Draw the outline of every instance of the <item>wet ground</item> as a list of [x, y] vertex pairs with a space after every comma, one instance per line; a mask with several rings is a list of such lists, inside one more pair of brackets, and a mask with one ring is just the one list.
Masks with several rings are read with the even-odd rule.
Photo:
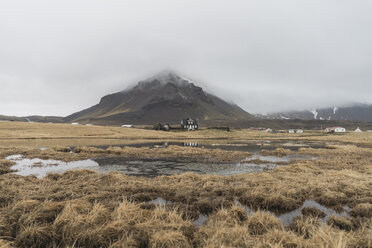
[[[15, 155], [5, 158], [13, 161], [17, 164], [10, 168], [17, 170], [16, 174], [25, 176], [34, 175], [38, 177], [42, 177], [49, 173], [62, 173], [68, 170], [75, 169], [87, 169], [94, 170], [100, 173], [105, 173], [115, 171], [129, 175], [150, 177], [154, 177], [162, 175], [166, 175], [181, 174], [187, 172], [192, 172], [198, 174], [212, 174], [225, 176], [230, 175], [265, 171], [273, 169], [278, 166], [283, 166], [292, 160], [305, 159], [315, 159], [309, 156], [291, 155], [282, 157], [268, 156], [264, 156], [257, 154], [248, 158], [243, 162], [226, 164], [181, 162], [177, 161], [147, 160], [137, 160], [133, 161], [120, 157], [109, 157], [70, 162], [67, 163], [62, 161], [54, 160], [30, 159], [24, 158], [20, 155]], [[260, 164], [251, 163], [250, 161], [258, 159], [262, 161]]]
[[[326, 145], [316, 142], [309, 142], [289, 140], [276, 140], [272, 141], [268, 140], [240, 141], [231, 142], [219, 140], [210, 140], [206, 142], [189, 141], [185, 142], [159, 142], [128, 144], [120, 146], [141, 147], [151, 147], [155, 148], [173, 145], [187, 147], [199, 147], [207, 149], [220, 149], [232, 151], [241, 151], [253, 153], [254, 155], [239, 163], [222, 164], [203, 163], [199, 163], [184, 161], [167, 161], [154, 159], [152, 160], [128, 160], [127, 158], [115, 157], [93, 158], [89, 160], [79, 161], [67, 163], [60, 161], [52, 160], [30, 159], [26, 159], [19, 156], [11, 156], [6, 159], [13, 160], [17, 164], [11, 168], [17, 170], [16, 174], [23, 175], [34, 175], [42, 177], [51, 172], [57, 173], [61, 173], [71, 169], [90, 169], [102, 173], [113, 171], [117, 171], [129, 175], [151, 177], [155, 177], [161, 175], [166, 175], [181, 174], [187, 172], [192, 172], [198, 174], [230, 175], [271, 170], [278, 166], [284, 166], [292, 160], [305, 159], [315, 159], [308, 156], [293, 155], [281, 157], [269, 156], [263, 156], [258, 153], [263, 150], [273, 150], [281, 147], [295, 151], [302, 147], [321, 148]], [[265, 161], [258, 164], [252, 160], [258, 160]], [[95, 146], [101, 148], [106, 148], [109, 146]], [[44, 146], [39, 149], [46, 149]]]
[[[337, 216], [350, 217], [349, 213], [352, 209], [347, 206], [344, 206], [343, 210], [339, 212], [327, 207], [320, 204], [313, 200], [306, 200], [301, 207], [290, 212], [279, 214], [274, 213], [269, 211], [260, 211], [266, 212], [274, 216], [279, 219], [282, 224], [286, 227], [288, 227], [294, 222], [295, 218], [303, 215], [301, 211], [305, 208], [313, 208], [318, 210], [323, 213], [324, 213], [324, 217], [319, 218], [324, 222], [327, 222], [328, 218], [332, 216]], [[173, 204], [172, 202], [164, 199], [164, 198], [159, 197], [155, 199], [145, 203], [151, 204], [163, 207]], [[198, 218], [193, 222], [197, 226], [201, 226], [205, 224], [208, 220], [208, 215], [199, 214]], [[241, 207], [246, 211], [248, 215], [253, 215], [256, 211], [246, 206], [241, 204], [239, 201], [235, 200], [235, 204]]]
[[[208, 149], [220, 149], [230, 151], [241, 151], [245, 152], [258, 153], [263, 149], [268, 150], [274, 150], [281, 147], [295, 151], [302, 147], [320, 148], [324, 148], [326, 144], [318, 142], [312, 141], [286, 140], [244, 140], [232, 142], [227, 142], [224, 140], [195, 140], [197, 141], [175, 142], [156, 142], [136, 143], [121, 145], [114, 145], [117, 147], [145, 147], [156, 148], [172, 146], [191, 147], [198, 147]], [[97, 146], [95, 147], [105, 149], [110, 146]], [[75, 146], [70, 149], [74, 150]]]

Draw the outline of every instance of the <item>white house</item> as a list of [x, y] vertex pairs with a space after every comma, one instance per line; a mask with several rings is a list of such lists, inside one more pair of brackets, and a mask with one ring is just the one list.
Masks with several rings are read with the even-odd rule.
[[362, 132], [360, 128], [359, 127], [353, 132]]
[[298, 134], [303, 133], [303, 130], [301, 129], [289, 129], [288, 132], [289, 133], [293, 134], [296, 133]]
[[329, 127], [325, 129], [325, 132], [328, 133], [345, 133], [346, 131], [346, 129], [342, 127]]
[[123, 125], [120, 127], [128, 128], [132, 128], [134, 126], [132, 125]]

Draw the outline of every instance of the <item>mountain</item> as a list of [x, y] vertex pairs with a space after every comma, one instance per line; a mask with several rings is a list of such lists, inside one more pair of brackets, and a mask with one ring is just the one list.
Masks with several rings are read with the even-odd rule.
[[314, 109], [302, 111], [293, 111], [278, 113], [269, 114], [264, 116], [265, 115], [256, 116], [261, 118], [282, 119], [291, 119], [314, 120], [332, 120], [355, 121], [372, 122], [372, 104], [352, 104], [354, 105], [339, 107], [326, 108], [318, 109]]
[[170, 71], [164, 71], [148, 79], [141, 81], [131, 89], [104, 96], [97, 105], [73, 114], [64, 118], [64, 122], [74, 122], [104, 124], [153, 124], [159, 122], [167, 122], [172, 124], [179, 123], [182, 118], [194, 118], [198, 119], [200, 123], [205, 123], [222, 122], [226, 123], [244, 119], [252, 119], [254, 117], [236, 105], [228, 103], [216, 96], [205, 91], [191, 80]]

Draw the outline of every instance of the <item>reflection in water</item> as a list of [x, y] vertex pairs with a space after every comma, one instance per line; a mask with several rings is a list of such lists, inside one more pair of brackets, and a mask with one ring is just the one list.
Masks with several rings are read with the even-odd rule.
[[13, 162], [17, 163], [10, 168], [17, 171], [13, 173], [15, 174], [25, 176], [33, 175], [39, 178], [46, 176], [49, 173], [63, 173], [68, 170], [75, 169], [94, 169], [99, 167], [98, 163], [92, 160], [86, 160], [70, 162], [65, 162], [57, 160], [52, 160], [32, 159], [22, 158], [22, 155], [13, 155], [6, 158], [8, 160], [15, 161]]
[[194, 142], [185, 142], [184, 145], [184, 147], [198, 147], [198, 143]]

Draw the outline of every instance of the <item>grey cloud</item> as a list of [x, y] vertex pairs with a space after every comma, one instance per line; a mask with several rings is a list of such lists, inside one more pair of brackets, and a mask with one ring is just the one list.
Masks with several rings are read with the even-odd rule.
[[5, 0], [0, 2], [0, 114], [26, 115], [31, 114], [66, 115], [94, 104], [105, 94], [121, 90], [133, 83], [161, 70], [170, 68], [206, 84], [210, 91], [236, 103], [252, 113], [317, 107], [354, 102], [372, 102], [372, 17], [370, 1], [320, 0], [266, 0], [237, 0], [233, 1], [211, 0], [198, 1], [174, 0], [140, 1], [115, 1], [83, 0], [49, 1]]

